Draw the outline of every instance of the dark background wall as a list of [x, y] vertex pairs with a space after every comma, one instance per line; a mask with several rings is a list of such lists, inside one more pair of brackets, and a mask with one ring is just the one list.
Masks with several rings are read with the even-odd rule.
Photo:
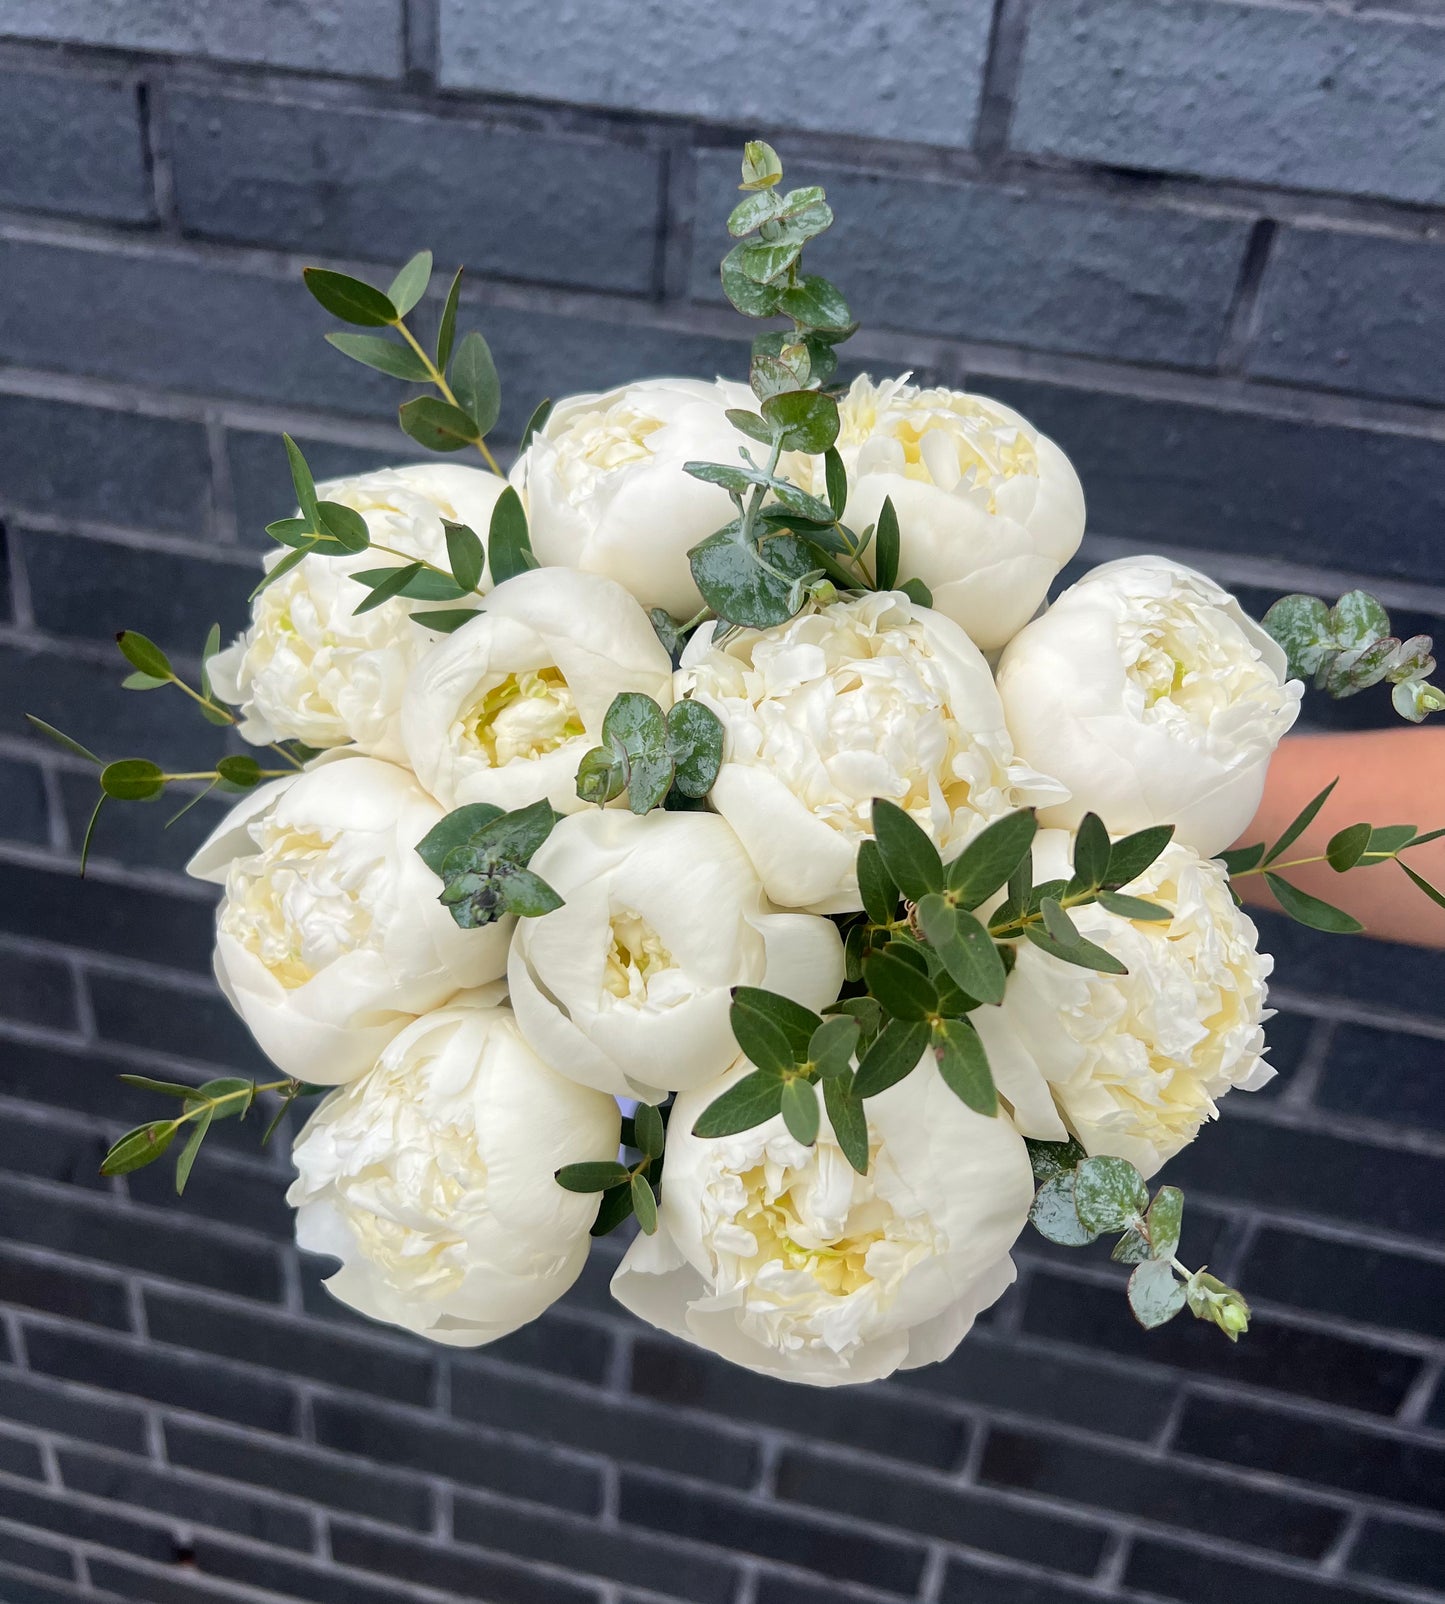
[[[1445, 244], [1445, 28], [1434, 0], [1396, 0], [1393, 11], [1182, 0], [751, 0], [704, 7], [651, 0], [14, 0], [0, 0], [0, 489], [8, 563], [0, 583], [0, 991], [0, 1601], [587, 1604], [824, 1604], [838, 1599], [1028, 1604], [1110, 1599], [1335, 1604], [1445, 1598], [1445, 1116], [1439, 959], [1265, 927], [1278, 956], [1277, 1090], [1241, 1097], [1174, 1169], [1189, 1191], [1184, 1252], [1244, 1284], [1258, 1321], [1238, 1348], [1193, 1323], [1134, 1331], [1112, 1266], [1024, 1241], [1020, 1283], [949, 1364], [868, 1388], [825, 1393], [770, 1385], [655, 1337], [608, 1305], [609, 1244], [573, 1295], [535, 1327], [476, 1355], [448, 1355], [345, 1317], [290, 1246], [283, 1155], [256, 1156], [256, 1129], [217, 1128], [181, 1208], [161, 1167], [112, 1184], [95, 1174], [107, 1138], [149, 1111], [113, 1078], [124, 1070], [188, 1077], [261, 1066], [207, 978], [211, 894], [178, 873], [207, 809], [163, 833], [158, 809], [113, 810], [85, 884], [74, 877], [91, 776], [23, 733], [29, 708], [110, 754], [199, 759], [215, 744], [174, 702], [120, 692], [111, 631], [139, 627], [191, 662], [212, 617], [237, 626], [266, 521], [289, 508], [277, 432], [293, 430], [322, 474], [399, 458], [392, 387], [329, 352], [297, 269], [322, 259], [380, 277], [422, 243], [471, 269], [466, 305], [499, 354], [512, 434], [538, 398], [665, 370], [742, 373], [748, 328], [719, 303], [714, 273], [739, 139], [763, 131], [780, 143], [792, 177], [826, 181], [841, 222], [818, 252], [867, 320], [859, 360], [1005, 396], [1058, 438], [1078, 463], [1091, 503], [1089, 558], [1150, 546], [1197, 558], [1258, 607], [1283, 588], [1368, 582], [1410, 617], [1445, 616]], [[1364, 699], [1330, 715], [1343, 723], [1380, 716]]]

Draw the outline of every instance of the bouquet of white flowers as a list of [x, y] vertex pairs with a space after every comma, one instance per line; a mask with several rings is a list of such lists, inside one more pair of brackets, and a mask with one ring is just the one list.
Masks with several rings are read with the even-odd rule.
[[[406, 434], [438, 452], [477, 448], [487, 467], [408, 466], [319, 486], [288, 438], [297, 513], [277, 523], [247, 632], [224, 651], [213, 629], [194, 686], [142, 635], [118, 636], [135, 691], [173, 686], [252, 745], [198, 775], [132, 757], [100, 765], [101, 799], [151, 800], [180, 780], [246, 793], [189, 866], [223, 888], [214, 958], [218, 982], [280, 1075], [191, 1085], [124, 1077], [179, 1104], [114, 1145], [107, 1173], [151, 1163], [181, 1135], [179, 1188], [213, 1120], [320, 1096], [294, 1147], [298, 1242], [341, 1261], [327, 1285], [353, 1308], [448, 1344], [483, 1344], [534, 1318], [573, 1283], [595, 1236], [637, 1221], [612, 1289], [641, 1318], [750, 1368], [817, 1385], [864, 1381], [945, 1357], [1014, 1277], [1011, 1249], [1028, 1222], [1064, 1245], [1115, 1235], [1135, 1315], [1151, 1327], [1186, 1309], [1237, 1337], [1249, 1320], [1241, 1294], [1179, 1260], [1182, 1195], [1145, 1183], [1216, 1115], [1223, 1094], [1264, 1084], [1267, 957], [1229, 879], [1263, 874], [1285, 912], [1323, 931], [1359, 927], [1283, 877], [1323, 794], [1277, 842], [1236, 850], [1309, 676], [1338, 696], [1387, 679], [1407, 717], [1439, 709], [1428, 638], [1397, 641], [1373, 597], [1285, 598], [1260, 627], [1209, 578], [1157, 556], [1108, 562], [1045, 605], [1084, 531], [1084, 493], [1064, 452], [1006, 405], [901, 378], [831, 387], [853, 316], [836, 286], [800, 269], [803, 247], [833, 221], [821, 188], [782, 191], [775, 152], [749, 144], [721, 282], [736, 308], [776, 325], [754, 340], [749, 384], [654, 379], [537, 408], [505, 477], [485, 440], [499, 416], [500, 383], [481, 333], [458, 335], [459, 272], [427, 345], [407, 323], [432, 278], [424, 251], [386, 288], [308, 268], [308, 288], [355, 331], [327, 336], [349, 358], [434, 391], [400, 406]], [[1424, 837], [1411, 827], [1355, 824], [1335, 834], [1328, 857], [1339, 871], [1393, 860]]]

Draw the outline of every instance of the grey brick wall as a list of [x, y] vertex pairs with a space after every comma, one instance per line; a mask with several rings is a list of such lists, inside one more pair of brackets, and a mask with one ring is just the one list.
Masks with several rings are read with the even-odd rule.
[[[1372, 582], [1408, 625], [1444, 634], [1445, 22], [1432, 0], [1380, 9], [1283, 0], [903, 0], [731, 8], [572, 0], [0, 0], [0, 917], [0, 1604], [441, 1604], [1082, 1604], [1417, 1604], [1445, 1597], [1445, 1012], [1436, 957], [1265, 926], [1279, 959], [1275, 1089], [1244, 1099], [1173, 1168], [1190, 1193], [1185, 1249], [1248, 1287], [1259, 1318], [1237, 1349], [1200, 1327], [1135, 1330], [1109, 1263], [1025, 1242], [1019, 1285], [948, 1364], [864, 1389], [815, 1394], [735, 1372], [632, 1323], [606, 1299], [607, 1243], [572, 1296], [535, 1326], [475, 1355], [437, 1351], [347, 1316], [288, 1242], [284, 1150], [258, 1155], [254, 1132], [218, 1126], [182, 1209], [159, 1171], [100, 1181], [105, 1142], [145, 1111], [118, 1071], [197, 1077], [259, 1063], [207, 976], [211, 897], [178, 871], [215, 812], [114, 811], [85, 884], [74, 877], [90, 778], [22, 732], [23, 707], [110, 751], [200, 760], [218, 747], [156, 698], [122, 694], [109, 632], [126, 623], [192, 655], [211, 616], [235, 623], [264, 522], [288, 509], [277, 431], [289, 427], [324, 474], [405, 456], [387, 386], [329, 353], [296, 269], [310, 259], [382, 271], [421, 243], [470, 266], [466, 302], [499, 353], [513, 434], [539, 397], [663, 370], [740, 373], [748, 330], [719, 302], [714, 274], [735, 145], [752, 131], [776, 138], [794, 173], [828, 183], [842, 220], [818, 251], [868, 319], [854, 362], [981, 388], [1022, 407], [1075, 456], [1091, 503], [1088, 558], [1159, 547], [1205, 563], [1259, 609], [1281, 588]], [[1346, 728], [1380, 716], [1364, 698], [1317, 715]], [[779, 45], [764, 67], [742, 62], [759, 39]]]

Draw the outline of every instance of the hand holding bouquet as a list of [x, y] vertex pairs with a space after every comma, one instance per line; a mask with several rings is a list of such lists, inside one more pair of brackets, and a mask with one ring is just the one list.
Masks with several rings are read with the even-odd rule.
[[[1296, 719], [1306, 676], [1338, 696], [1386, 679], [1407, 718], [1439, 709], [1428, 639], [1397, 641], [1373, 597], [1285, 598], [1260, 627], [1206, 577], [1157, 556], [1106, 563], [1044, 605], [1084, 533], [1084, 494], [1063, 451], [999, 402], [898, 379], [832, 384], [854, 320], [838, 288], [801, 268], [803, 247], [833, 221], [821, 189], [782, 190], [776, 154], [749, 144], [721, 281], [744, 315], [783, 322], [754, 340], [749, 384], [656, 379], [538, 407], [506, 479], [486, 442], [500, 411], [499, 381], [481, 334], [458, 336], [459, 273], [427, 346], [407, 324], [432, 277], [424, 252], [386, 290], [311, 268], [311, 292], [356, 332], [328, 336], [348, 357], [434, 391], [401, 405], [402, 428], [431, 450], [478, 450], [487, 467], [407, 466], [319, 486], [288, 439], [297, 513], [278, 522], [247, 632], [223, 651], [213, 630], [195, 687], [143, 636], [121, 632], [133, 690], [179, 686], [207, 717], [253, 744], [199, 778], [244, 795], [190, 865], [222, 888], [215, 973], [281, 1077], [182, 1086], [127, 1076], [179, 1105], [116, 1143], [107, 1172], [138, 1168], [180, 1139], [179, 1188], [213, 1120], [322, 1095], [295, 1144], [297, 1240], [341, 1262], [327, 1285], [353, 1308], [449, 1344], [483, 1344], [536, 1317], [574, 1282], [593, 1237], [637, 1220], [613, 1293], [640, 1317], [750, 1368], [817, 1385], [864, 1381], [946, 1357], [1014, 1277], [1011, 1249], [1028, 1222], [1063, 1245], [1116, 1236], [1136, 1317], [1152, 1327], [1187, 1309], [1237, 1338], [1249, 1321], [1241, 1294], [1178, 1259], [1183, 1197], [1146, 1183], [1217, 1114], [1224, 1094], [1265, 1083], [1268, 958], [1230, 880], [1262, 873], [1286, 913], [1324, 931], [1359, 926], [1283, 876], [1325, 793], [1274, 844], [1228, 850], [1256, 812], [1272, 751]], [[1409, 826], [1355, 824], [1329, 843], [1336, 870], [1383, 864], [1426, 839]], [[152, 800], [182, 776], [135, 757], [100, 766], [101, 799]]]

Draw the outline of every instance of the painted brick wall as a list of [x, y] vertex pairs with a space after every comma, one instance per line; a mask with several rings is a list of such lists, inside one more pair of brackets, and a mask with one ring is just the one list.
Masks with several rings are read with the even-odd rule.
[[[283, 1152], [258, 1157], [253, 1133], [220, 1126], [179, 1209], [160, 1170], [106, 1183], [95, 1172], [107, 1139], [144, 1112], [117, 1071], [196, 1077], [260, 1064], [207, 978], [211, 897], [178, 868], [215, 813], [202, 807], [167, 834], [151, 810], [113, 811], [86, 884], [74, 877], [90, 777], [23, 734], [17, 712], [32, 709], [109, 752], [200, 758], [217, 746], [157, 698], [122, 694], [109, 632], [126, 623], [189, 659], [212, 616], [235, 626], [265, 521], [288, 510], [277, 431], [291, 428], [323, 474], [396, 459], [392, 389], [329, 353], [296, 269], [310, 259], [381, 272], [422, 243], [472, 268], [467, 305], [498, 351], [513, 433], [538, 397], [662, 370], [740, 373], [748, 330], [719, 302], [714, 272], [736, 144], [761, 131], [834, 194], [843, 221], [818, 251], [869, 320], [857, 360], [998, 393], [1053, 432], [1078, 462], [1091, 503], [1089, 558], [1155, 546], [1204, 562], [1259, 608], [1279, 589], [1367, 580], [1414, 625], [1445, 634], [1445, 29], [1436, 0], [1396, 0], [1390, 12], [1301, 0], [853, 0], [698, 7], [647, 0], [0, 0], [0, 877], [0, 1602], [658, 1604], [1064, 1604], [1087, 1600], [1332, 1604], [1445, 1599], [1445, 1003], [1433, 957], [1266, 925], [1278, 957], [1277, 1088], [1245, 1099], [1173, 1169], [1190, 1192], [1185, 1248], [1250, 1290], [1259, 1319], [1238, 1348], [1194, 1325], [1137, 1333], [1108, 1262], [1025, 1244], [1019, 1285], [948, 1364], [860, 1390], [793, 1391], [718, 1365], [629, 1321], [607, 1301], [608, 1244], [573, 1295], [535, 1327], [477, 1354], [442, 1353], [347, 1317], [289, 1245]], [[739, 67], [745, 48], [785, 24], [780, 66]], [[1377, 719], [1379, 703], [1326, 710], [1342, 726]]]

